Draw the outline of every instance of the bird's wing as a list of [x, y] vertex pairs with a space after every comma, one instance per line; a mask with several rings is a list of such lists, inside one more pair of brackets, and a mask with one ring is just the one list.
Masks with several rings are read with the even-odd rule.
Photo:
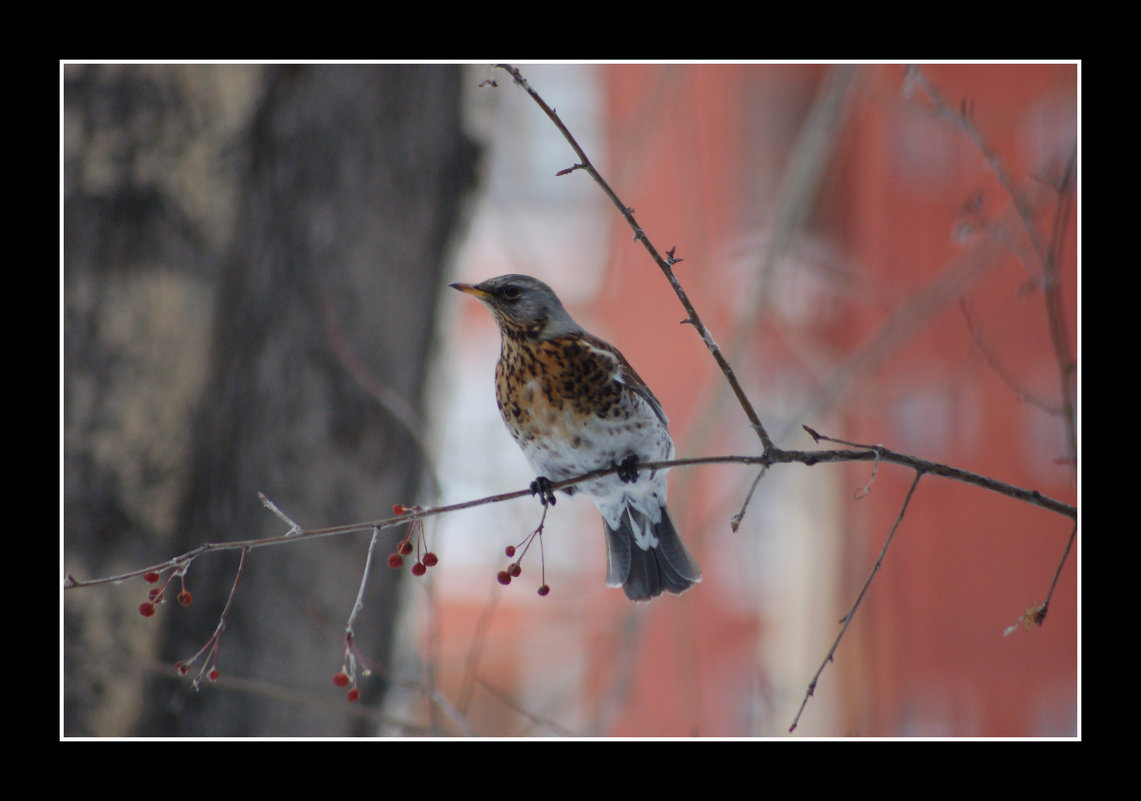
[[589, 348], [610, 361], [615, 366], [611, 377], [624, 385], [646, 401], [650, 406], [663, 425], [668, 426], [668, 419], [659, 401], [622, 354], [614, 347], [592, 335], [584, 334], [581, 339]]

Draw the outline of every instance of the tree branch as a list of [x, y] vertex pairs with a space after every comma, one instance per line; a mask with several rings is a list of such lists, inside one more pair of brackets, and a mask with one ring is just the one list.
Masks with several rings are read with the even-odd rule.
[[[639, 469], [650, 471], [711, 464], [735, 464], [765, 466], [799, 463], [808, 466], [833, 463], [869, 461], [887, 462], [976, 486], [1076, 520], [1077, 508], [1033, 490], [1023, 488], [963, 469], [900, 453], [883, 447], [851, 444], [850, 448], [813, 451], [779, 449], [774, 446], [767, 453], [757, 456], [731, 455], [687, 458], [639, 464]], [[254, 539], [207, 543], [160, 563], [112, 576], [83, 580], [66, 575], [64, 589], [68, 590], [126, 581], [149, 573], [184, 568], [195, 559], [207, 553], [236, 550], [254, 550], [263, 547], [357, 533], [405, 525], [412, 521], [500, 502], [532, 496], [529, 488], [442, 506], [413, 508], [402, 514], [382, 519], [313, 529], [301, 529], [278, 512], [278, 516], [290, 523], [290, 529], [286, 534]], [[558, 490], [617, 472], [619, 468], [613, 467], [550, 483], [553, 490]], [[804, 427], [816, 441], [837, 441]], [[270, 501], [267, 508], [277, 509]]]
[[917, 470], [900, 509], [895, 522], [871, 571], [867, 577], [855, 601], [846, 615], [841, 619], [842, 627], [835, 639], [828, 653], [818, 668], [809, 684], [799, 709], [788, 731], [794, 731], [809, 700], [814, 694], [819, 678], [829, 662], [833, 661], [835, 653], [852, 620], [875, 576], [881, 568], [888, 549], [902, 521], [920, 479], [924, 474], [922, 470]]

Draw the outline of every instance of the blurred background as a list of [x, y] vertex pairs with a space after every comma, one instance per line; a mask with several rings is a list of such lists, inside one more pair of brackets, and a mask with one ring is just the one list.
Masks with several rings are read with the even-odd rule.
[[[618, 346], [664, 404], [680, 457], [760, 454], [760, 443], [674, 293], [619, 214], [584, 171], [556, 177], [576, 156], [549, 120], [503, 70], [465, 65], [61, 64], [62, 258], [62, 572], [82, 580], [137, 569], [206, 543], [285, 533], [256, 497], [260, 490], [306, 529], [388, 517], [394, 504], [442, 505], [525, 488], [534, 477], [497, 415], [492, 384], [499, 335], [485, 308], [446, 286], [517, 271], [548, 281], [584, 328]], [[952, 465], [1077, 504], [1078, 65], [1052, 64], [520, 64], [523, 74], [566, 123], [661, 253], [676, 246], [676, 272], [778, 446], [814, 448], [802, 427]], [[370, 671], [354, 704], [333, 683], [366, 558], [367, 532], [252, 551], [242, 572], [218, 652], [219, 679], [196, 692], [173, 667], [208, 642], [236, 577], [237, 553], [205, 554], [186, 574], [195, 603], [138, 615], [149, 586], [140, 579], [62, 593], [61, 733], [66, 736], [385, 736], [784, 737], [894, 524], [915, 474], [892, 464], [777, 465], [762, 476], [740, 464], [678, 468], [670, 472], [670, 513], [704, 569], [704, 581], [687, 594], [637, 606], [606, 586], [601, 519], [588, 499], [561, 499], [508, 587], [495, 580], [542, 514], [532, 497], [431, 518], [423, 531], [440, 562], [421, 578], [383, 564], [404, 530], [384, 531], [354, 635]], [[1042, 628], [1008, 630], [1046, 597], [1074, 527], [1071, 519], [962, 483], [924, 476], [863, 602], [800, 717], [793, 737], [1070, 737], [1079, 734], [1078, 545], [1064, 564]]]

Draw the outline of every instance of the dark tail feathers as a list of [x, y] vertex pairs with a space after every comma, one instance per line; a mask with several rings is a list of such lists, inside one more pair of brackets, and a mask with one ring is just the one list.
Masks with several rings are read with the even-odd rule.
[[622, 586], [627, 597], [635, 601], [648, 601], [666, 591], [676, 594], [683, 593], [702, 579], [701, 571], [694, 558], [676, 531], [666, 509], [662, 507], [660, 521], [654, 524], [636, 509], [628, 507], [617, 530], [611, 528], [604, 522], [608, 549], [607, 586]]

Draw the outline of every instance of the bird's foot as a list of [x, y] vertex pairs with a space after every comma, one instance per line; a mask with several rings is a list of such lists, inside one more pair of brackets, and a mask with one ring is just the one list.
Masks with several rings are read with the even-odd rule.
[[538, 495], [539, 499], [543, 506], [552, 506], [556, 504], [556, 498], [552, 489], [550, 480], [544, 476], [540, 476], [533, 481], [530, 485], [530, 491], [532, 495]]
[[618, 468], [617, 475], [622, 482], [629, 483], [636, 481], [638, 474], [638, 456], [631, 454], [626, 457], [617, 466]]

